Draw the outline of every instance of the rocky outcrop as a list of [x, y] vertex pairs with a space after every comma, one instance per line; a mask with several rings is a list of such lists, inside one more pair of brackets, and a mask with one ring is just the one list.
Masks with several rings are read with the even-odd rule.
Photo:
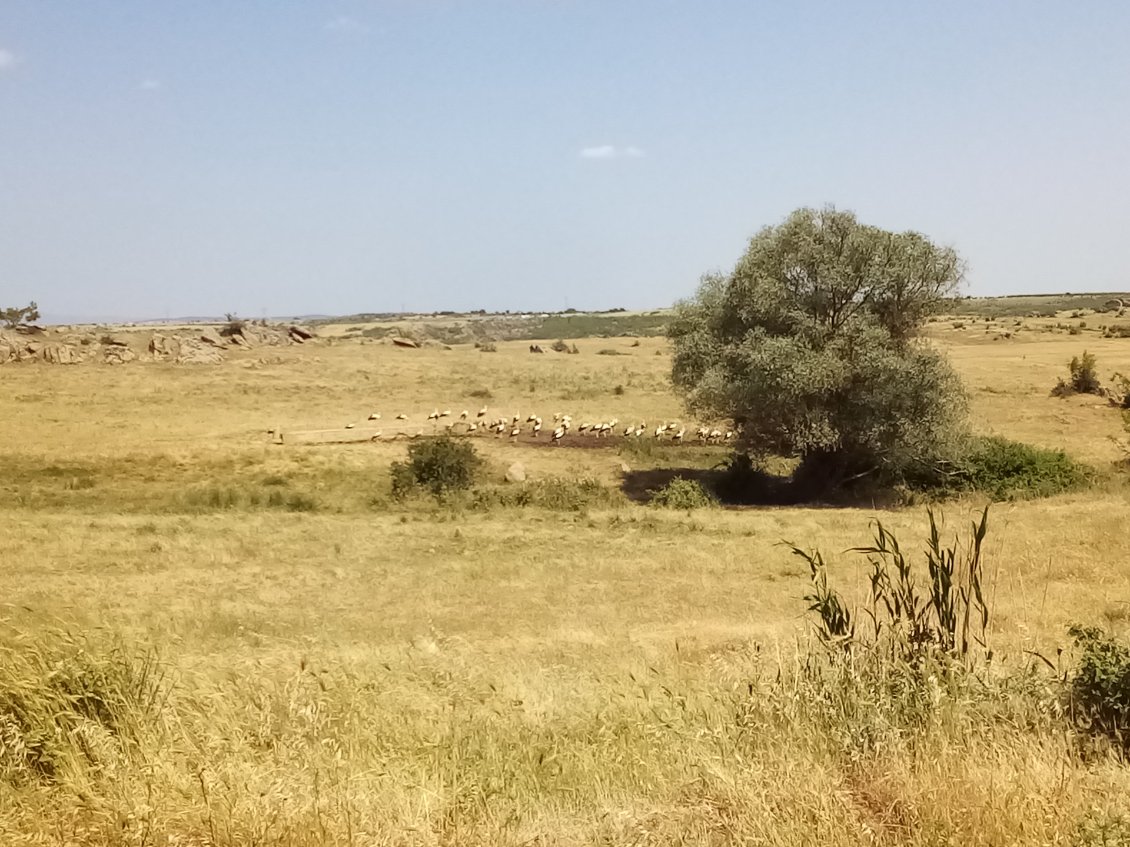
[[52, 364], [78, 364], [87, 359], [82, 347], [63, 342], [46, 340], [42, 332], [28, 334], [20, 333], [0, 333], [0, 364], [12, 362], [40, 361]]
[[102, 329], [22, 327], [0, 331], [0, 364], [37, 361], [52, 364], [73, 364], [91, 362], [120, 365], [140, 360], [169, 362], [179, 364], [216, 364], [225, 361], [227, 351], [305, 343], [315, 337], [310, 331], [294, 326], [247, 323], [240, 326], [230, 325], [221, 330], [211, 327], [202, 327], [197, 330], [156, 331], [146, 340], [140, 333], [128, 331], [111, 334]]

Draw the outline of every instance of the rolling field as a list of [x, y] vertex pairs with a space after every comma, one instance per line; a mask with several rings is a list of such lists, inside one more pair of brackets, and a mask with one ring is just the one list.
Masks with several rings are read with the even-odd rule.
[[[936, 721], [913, 738], [871, 727], [867, 744], [841, 740], [807, 712], [813, 692], [776, 681], [816, 647], [804, 612], [809, 572], [781, 541], [824, 549], [844, 595], [861, 600], [867, 588], [866, 563], [841, 551], [867, 543], [877, 516], [914, 550], [927, 529], [925, 508], [790, 508], [665, 510], [632, 502], [619, 492], [625, 475], [657, 467], [709, 468], [725, 458], [724, 447], [619, 444], [553, 447], [476, 434], [487, 483], [498, 488], [513, 461], [558, 497], [553, 508], [507, 506], [504, 498], [457, 510], [428, 500], [399, 505], [388, 497], [389, 468], [435, 409], [550, 418], [690, 423], [669, 388], [667, 343], [661, 338], [581, 338], [579, 355], [530, 355], [527, 341], [500, 342], [494, 354], [463, 345], [403, 349], [331, 330], [318, 345], [233, 353], [223, 365], [9, 366], [0, 369], [0, 534], [5, 589], [0, 610], [0, 693], [32, 713], [36, 689], [72, 674], [100, 680], [97, 698], [60, 683], [55, 688], [83, 717], [55, 736], [31, 737], [0, 715], [0, 844], [228, 845], [1103, 844], [1130, 837], [1130, 772], [1110, 757], [1081, 758], [1050, 716], [1000, 699], [991, 728], [968, 717], [962, 694], [940, 692]], [[1094, 397], [1051, 398], [1048, 391], [1084, 347], [1097, 356], [1101, 373], [1130, 372], [1130, 340], [1031, 328], [1011, 335], [946, 319], [929, 326], [967, 384], [975, 429], [1066, 451], [1098, 469], [1097, 484], [1085, 492], [993, 506], [988, 543], [994, 661], [1004, 672], [1025, 667], [1032, 650], [1064, 668], [1071, 659], [1067, 626], [1080, 621], [1126, 634], [1130, 624], [1129, 487], [1112, 463], [1122, 457], [1120, 413]], [[380, 411], [379, 442], [314, 446], [275, 445], [267, 432], [359, 427]], [[985, 503], [972, 498], [942, 507], [950, 530], [967, 525]]]

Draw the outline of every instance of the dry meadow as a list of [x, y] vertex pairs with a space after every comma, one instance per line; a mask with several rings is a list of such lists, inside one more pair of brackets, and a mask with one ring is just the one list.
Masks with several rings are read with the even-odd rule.
[[[0, 713], [0, 844], [206, 845], [1103, 844], [1130, 837], [1130, 772], [1110, 755], [1081, 756], [1050, 706], [996, 704], [993, 722], [971, 719], [965, 693], [939, 690], [931, 723], [913, 736], [870, 726], [866, 742], [834, 734], [846, 724], [810, 717], [811, 689], [779, 680], [817, 649], [803, 608], [809, 573], [782, 541], [823, 549], [846, 596], [863, 598], [866, 563], [842, 550], [867, 543], [877, 517], [914, 545], [926, 532], [925, 507], [786, 508], [665, 510], [627, 500], [618, 492], [626, 468], [708, 467], [724, 458], [723, 448], [556, 447], [475, 435], [491, 482], [520, 460], [532, 482], [591, 480], [606, 499], [557, 508], [396, 503], [387, 496], [389, 463], [404, 456], [409, 434], [436, 429], [425, 417], [435, 409], [496, 414], [658, 423], [686, 418], [669, 387], [666, 343], [660, 338], [580, 338], [578, 355], [530, 355], [527, 342], [502, 342], [489, 354], [467, 344], [403, 350], [385, 342], [338, 337], [305, 346], [235, 352], [222, 365], [13, 365], [0, 368], [0, 547], [3, 563], [0, 682], [32, 711], [36, 687], [57, 679], [61, 700], [82, 716], [51, 737], [29, 737]], [[993, 664], [1005, 676], [1037, 663], [1052, 678], [1072, 661], [1067, 626], [1082, 621], [1126, 634], [1130, 613], [1130, 559], [1126, 552], [1130, 490], [1118, 471], [1120, 413], [1096, 398], [1048, 396], [1070, 357], [1088, 348], [1104, 373], [1130, 370], [1130, 339], [1031, 328], [1011, 333], [964, 318], [929, 325], [966, 381], [976, 429], [1064, 450], [1099, 469], [1096, 485], [1084, 492], [992, 506], [988, 543]], [[276, 445], [266, 432], [362, 427], [373, 411], [382, 414], [377, 443]], [[966, 526], [984, 504], [973, 497], [942, 507], [949, 530]]]

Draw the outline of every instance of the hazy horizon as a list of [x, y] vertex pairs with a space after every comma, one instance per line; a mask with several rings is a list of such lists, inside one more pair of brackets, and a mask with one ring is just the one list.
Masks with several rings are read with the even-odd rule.
[[35, 300], [48, 318], [137, 320], [234, 312], [247, 316], [440, 310], [543, 311], [662, 308], [693, 291], [701, 273], [732, 266], [751, 235], [800, 206], [837, 205], [887, 229], [915, 229], [960, 251], [970, 267], [965, 293], [976, 295], [1127, 290], [1122, 245], [1130, 220], [1130, 174], [1122, 147], [1130, 132], [1130, 8], [1108, 3], [959, 2], [943, 8], [872, 2], [854, 4], [571, 0], [406, 0], [165, 6], [130, 0], [59, 5], [10, 0], [0, 8], [0, 307]]

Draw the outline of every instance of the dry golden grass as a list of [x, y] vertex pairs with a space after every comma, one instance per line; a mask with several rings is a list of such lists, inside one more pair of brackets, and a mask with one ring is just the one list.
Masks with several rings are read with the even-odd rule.
[[[405, 441], [302, 448], [271, 445], [265, 430], [340, 427], [380, 410], [386, 435], [402, 410], [414, 432], [432, 409], [477, 410], [656, 422], [684, 417], [667, 384], [668, 358], [662, 340], [581, 339], [581, 355], [529, 355], [526, 342], [500, 343], [498, 353], [345, 342], [235, 355], [224, 366], [12, 366], [0, 370], [0, 549], [4, 550], [4, 642], [59, 662], [78, 632], [91, 633], [87, 654], [102, 655], [114, 638], [131, 650], [156, 649], [164, 676], [162, 708], [108, 738], [99, 726], [79, 724], [55, 779], [0, 778], [0, 844], [240, 845], [505, 844], [1102, 844], [1103, 831], [1130, 838], [1130, 774], [1111, 760], [1082, 761], [1062, 731], [1018, 713], [990, 729], [969, 719], [958, 699], [919, 737], [864, 752], [832, 742], [772, 685], [773, 675], [812, 647], [802, 612], [808, 574], [779, 542], [789, 540], [833, 554], [868, 541], [873, 509], [784, 508], [676, 513], [626, 503], [611, 509], [451, 511], [425, 504], [390, 507], [384, 497], [389, 462], [404, 455]], [[1054, 658], [1073, 620], [1127, 629], [1130, 565], [1124, 553], [1128, 492], [1119, 477], [1092, 491], [994, 507], [989, 543], [996, 663], [1020, 668], [1029, 649]], [[1069, 358], [1087, 346], [1106, 372], [1130, 369], [1130, 342], [1049, 334], [994, 342], [938, 330], [971, 392], [978, 428], [1067, 451], [1104, 466], [1117, 457], [1118, 413], [1095, 402], [1047, 395]], [[624, 457], [616, 449], [535, 449], [488, 437], [475, 440], [495, 476], [517, 457], [533, 478], [591, 476], [615, 486]], [[209, 497], [228, 490], [300, 494], [298, 511], [243, 503], [221, 509]], [[834, 577], [852, 599], [867, 587], [862, 562], [835, 555]], [[881, 514], [911, 544], [925, 531], [921, 508]], [[980, 504], [970, 501], [945, 508], [950, 527], [966, 522]], [[596, 356], [610, 346], [626, 356]]]

